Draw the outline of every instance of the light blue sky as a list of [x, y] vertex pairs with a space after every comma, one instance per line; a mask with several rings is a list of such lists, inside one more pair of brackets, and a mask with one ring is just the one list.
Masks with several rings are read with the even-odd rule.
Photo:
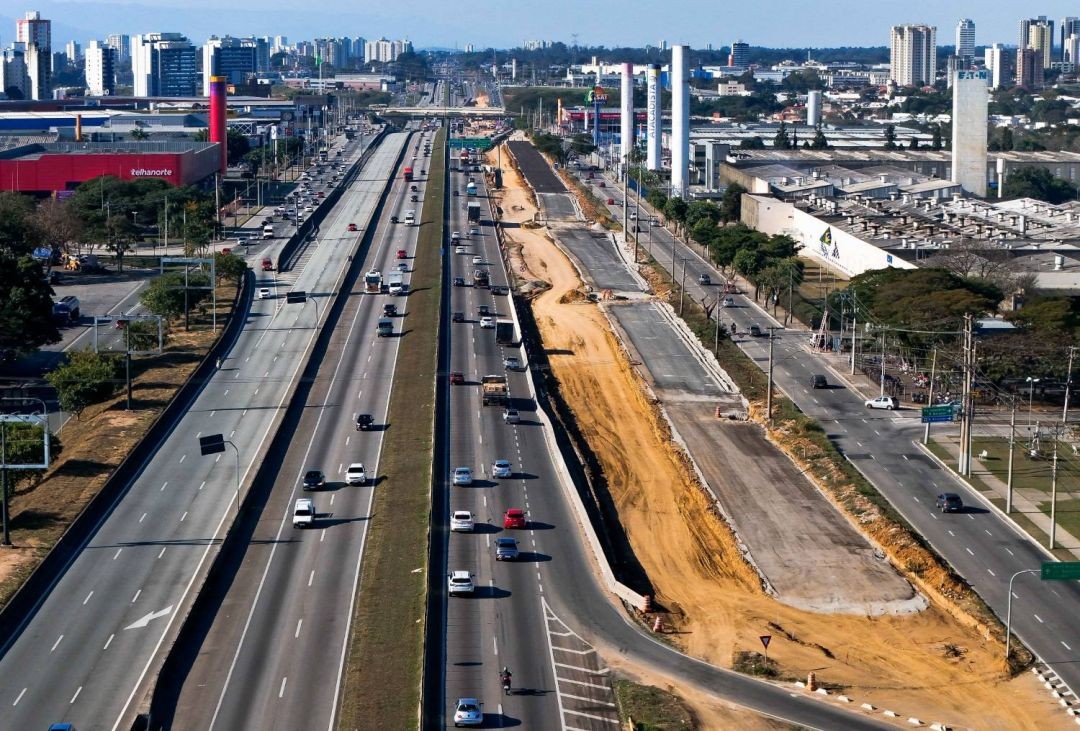
[[1021, 12], [1049, 16], [1056, 21], [1066, 14], [1080, 15], [1078, 0], [1041, 0], [1033, 4], [1000, 1], [910, 0], [903, 2], [876, 2], [869, 0], [755, 0], [748, 2], [705, 0], [660, 0], [650, 3], [628, 0], [543, 0], [536, 2], [513, 0], [458, 2], [448, 0], [49, 0], [5, 0], [0, 5], [0, 43], [7, 44], [14, 36], [14, 20], [26, 9], [37, 9], [54, 21], [54, 44], [73, 38], [81, 42], [113, 32], [180, 31], [199, 44], [209, 35], [286, 35], [292, 40], [320, 36], [409, 37], [418, 47], [441, 46], [514, 47], [529, 39], [570, 40], [576, 30], [579, 44], [654, 46], [661, 40], [718, 47], [740, 37], [754, 45], [789, 46], [887, 45], [890, 24], [924, 22], [937, 25], [940, 45], [951, 45], [957, 18], [970, 16], [976, 21], [976, 43], [1015, 42]]

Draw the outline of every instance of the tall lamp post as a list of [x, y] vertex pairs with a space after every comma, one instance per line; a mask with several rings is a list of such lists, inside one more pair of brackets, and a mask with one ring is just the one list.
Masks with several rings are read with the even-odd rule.
[[1028, 426], [1030, 431], [1032, 423], [1033, 390], [1035, 384], [1039, 382], [1040, 378], [1033, 378], [1029, 376], [1025, 379], [1029, 386], [1029, 422]]

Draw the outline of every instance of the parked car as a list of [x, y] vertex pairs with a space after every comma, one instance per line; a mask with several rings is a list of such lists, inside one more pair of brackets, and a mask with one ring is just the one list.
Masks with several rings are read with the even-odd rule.
[[944, 493], [937, 495], [935, 507], [943, 513], [950, 512], [961, 512], [964, 506], [961, 497], [954, 493]]
[[345, 480], [346, 484], [351, 485], [361, 485], [366, 483], [367, 479], [365, 468], [362, 463], [354, 463], [349, 465], [346, 471]]
[[456, 570], [451, 572], [448, 578], [448, 592], [450, 596], [467, 595], [473, 594], [475, 588], [472, 576], [468, 571], [462, 570]]
[[458, 510], [453, 512], [451, 519], [451, 524], [450, 529], [454, 532], [469, 532], [473, 531], [475, 526], [474, 519], [471, 512], [466, 510]]
[[303, 476], [303, 490], [312, 490], [322, 488], [325, 484], [325, 477], [322, 471], [317, 469], [308, 469]]
[[512, 477], [512, 464], [509, 460], [501, 459], [496, 459], [492, 464], [492, 477], [499, 479], [506, 479]]
[[864, 403], [865, 407], [871, 409], [881, 409], [892, 410], [900, 408], [897, 399], [891, 396], [884, 395], [872, 399], [866, 400]]
[[471, 468], [465, 467], [456, 467], [453, 472], [452, 479], [454, 486], [470, 486], [473, 480]]
[[504, 529], [524, 529], [526, 526], [526, 519], [524, 511], [519, 508], [511, 508], [506, 511], [504, 515], [503, 525]]
[[812, 389], [825, 389], [829, 387], [826, 377], [820, 374], [811, 375], [810, 384]]
[[508, 560], [516, 560], [519, 556], [518, 541], [511, 537], [500, 537], [495, 540], [496, 553], [495, 557], [497, 561]]

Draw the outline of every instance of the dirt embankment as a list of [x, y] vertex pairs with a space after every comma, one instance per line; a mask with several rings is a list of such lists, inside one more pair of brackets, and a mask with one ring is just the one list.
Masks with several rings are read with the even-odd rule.
[[[583, 288], [571, 264], [542, 231], [511, 227], [506, 232], [515, 272], [523, 265], [519, 279], [544, 281], [544, 285], [525, 287], [539, 293], [532, 301], [535, 318], [561, 392], [568, 403], [589, 406], [574, 409], [575, 419], [601, 464], [622, 523], [637, 558], [656, 589], [656, 602], [669, 611], [669, 623], [676, 631], [667, 637], [688, 653], [729, 668], [737, 652], [760, 651], [759, 635], [772, 634], [769, 656], [778, 663], [782, 677], [803, 678], [812, 670], [822, 682], [843, 688], [852, 699], [959, 728], [1022, 729], [1071, 728], [1071, 723], [1029, 673], [1008, 681], [1001, 676], [1000, 645], [935, 605], [919, 614], [896, 617], [869, 617], [813, 614], [780, 604], [765, 594], [735, 548], [731, 534], [694, 481], [681, 454], [673, 449], [656, 405], [648, 402], [638, 377], [626, 361], [599, 306], [581, 299]], [[504, 170], [505, 191], [496, 195], [508, 222], [530, 221], [536, 209], [516, 170]], [[731, 716], [709, 714], [710, 703], [699, 697], [692, 704], [707, 728], [727, 728]]]

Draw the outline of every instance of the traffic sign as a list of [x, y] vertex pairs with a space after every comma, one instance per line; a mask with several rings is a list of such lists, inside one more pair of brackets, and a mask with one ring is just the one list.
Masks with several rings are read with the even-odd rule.
[[1080, 562], [1044, 562], [1041, 566], [1041, 580], [1080, 580]]
[[948, 422], [954, 420], [954, 407], [950, 404], [924, 407], [921, 410], [921, 423], [927, 423]]
[[759, 637], [759, 638], [763, 645], [767, 651], [769, 645], [771, 641], [771, 635], [764, 635]]
[[484, 137], [467, 138], [462, 137], [460, 138], [452, 138], [449, 143], [450, 149], [457, 149], [488, 150], [493, 146], [490, 138]]
[[223, 452], [225, 451], [223, 434], [217, 434], [199, 437], [200, 451], [202, 456]]

